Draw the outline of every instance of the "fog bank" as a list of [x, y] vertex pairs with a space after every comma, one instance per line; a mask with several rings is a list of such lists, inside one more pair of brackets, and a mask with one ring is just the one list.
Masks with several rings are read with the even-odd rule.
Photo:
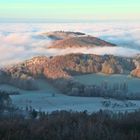
[[[109, 54], [120, 56], [128, 56], [132, 57], [140, 53], [140, 28], [139, 23], [120, 23], [122, 22], [114, 23], [106, 23], [108, 22], [103, 23], [99, 23], [95, 22], [96, 23], [44, 23], [40, 24], [36, 23], [35, 24], [27, 23], [6, 23], [8, 24], [1, 23], [0, 26], [0, 66], [18, 62], [28, 59], [34, 56], [43, 55], [51, 56], [72, 53], [83, 53], [87, 54], [87, 53], [100, 55]], [[52, 42], [49, 38], [45, 38], [40, 36], [41, 33], [52, 31], [56, 31], [57, 30], [70, 31], [74, 31], [83, 32], [105, 40], [118, 45], [118, 47], [104, 47], [88, 48], [58, 50], [56, 49], [47, 49], [47, 48]]]

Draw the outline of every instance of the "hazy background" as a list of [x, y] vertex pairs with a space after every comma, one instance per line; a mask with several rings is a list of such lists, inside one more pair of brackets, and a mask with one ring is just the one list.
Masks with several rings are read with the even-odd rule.
[[[69, 0], [30, 0], [1, 0], [0, 3], [0, 65], [5, 65], [17, 62], [39, 55], [55, 55], [80, 52], [84, 53], [105, 54], [109, 54], [125, 56], [133, 56], [140, 53], [140, 0]], [[107, 41], [114, 43], [118, 45], [118, 47], [111, 48], [105, 47], [106, 48], [82, 49], [70, 49], [58, 51], [59, 50], [47, 50], [47, 46], [51, 44], [51, 40], [47, 38], [42, 38], [40, 35], [41, 33], [56, 30], [73, 31], [84, 32], [91, 35], [101, 38]]]
[[[109, 54], [125, 56], [133, 56], [139, 53], [140, 53], [140, 33], [139, 22], [132, 22], [128, 23], [124, 22], [93, 22], [91, 23], [33, 23], [35, 24], [29, 23], [0, 23], [0, 65], [5, 65], [21, 61], [22, 60], [28, 59], [34, 56], [42, 55], [46, 55], [48, 56], [52, 55], [56, 55], [68, 53], [75, 53], [79, 52], [83, 53], [104, 54]], [[59, 51], [54, 49], [50, 50], [46, 48], [51, 44], [51, 40], [49, 38], [45, 38], [40, 36], [42, 33], [50, 31], [57, 31], [55, 30], [72, 31], [78, 31], [86, 33], [94, 36], [99, 37], [105, 40], [118, 45], [119, 46], [110, 48], [107, 47], [103, 48], [97, 47], [99, 48], [89, 49], [84, 48], [82, 49], [68, 49]]]

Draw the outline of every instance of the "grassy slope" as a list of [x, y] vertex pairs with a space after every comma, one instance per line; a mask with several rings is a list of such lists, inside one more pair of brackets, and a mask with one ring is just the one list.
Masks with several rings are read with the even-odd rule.
[[[68, 110], [81, 111], [88, 110], [88, 112], [99, 111], [97, 110], [103, 109], [107, 109], [115, 111], [125, 111], [125, 110], [129, 111], [140, 108], [140, 101], [119, 101], [111, 99], [98, 98], [90, 97], [73, 97], [64, 95], [60, 93], [43, 80], [39, 80], [39, 85], [41, 89], [37, 91], [26, 91], [17, 89], [10, 86], [5, 85], [1, 85], [0, 88], [8, 90], [19, 90], [21, 94], [22, 95], [15, 95], [11, 96], [12, 99], [14, 104], [19, 107], [25, 109], [27, 105], [28, 106], [31, 106], [36, 109], [38, 110], [40, 109], [47, 112], [51, 112], [57, 110]], [[103, 100], [104, 101], [111, 101], [112, 104], [116, 103], [120, 105], [120, 106], [114, 108], [111, 106], [107, 108], [102, 105]], [[127, 107], [125, 106], [126, 102], [131, 102], [136, 104], [136, 106], [131, 107]], [[53, 98], [52, 93], [55, 93], [55, 95]]]
[[82, 83], [88, 85], [96, 84], [99, 85], [103, 82], [105, 81], [109, 83], [107, 84], [119, 83], [126, 82], [128, 84], [129, 90], [129, 91], [138, 92], [140, 91], [140, 79], [136, 78], [126, 75], [122, 74], [124, 75], [118, 74], [108, 75], [102, 74], [98, 73], [100, 74], [91, 74], [76, 76], [74, 76], [74, 79], [78, 80], [77, 81]]

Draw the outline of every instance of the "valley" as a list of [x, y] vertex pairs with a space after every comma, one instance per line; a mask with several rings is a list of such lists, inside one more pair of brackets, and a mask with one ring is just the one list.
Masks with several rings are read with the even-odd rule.
[[0, 140], [140, 140], [140, 0], [63, 0], [1, 0], [0, 3]]
[[[2, 90], [11, 91], [17, 91], [21, 94], [17, 95], [12, 95], [10, 96], [14, 105], [20, 109], [22, 110], [26, 110], [27, 106], [29, 108], [37, 109], [35, 110], [48, 112], [50, 113], [57, 110], [62, 111], [60, 110], [64, 110], [71, 111], [69, 110], [75, 111], [79, 111], [81, 112], [87, 110], [88, 113], [96, 112], [100, 110], [100, 109], [104, 110], [108, 110], [116, 112], [134, 111], [139, 109], [140, 107], [140, 101], [138, 100], [118, 100], [106, 98], [90, 97], [74, 97], [65, 95], [61, 93], [57, 90], [55, 89], [49, 84], [45, 81], [44, 80], [41, 80], [37, 81], [40, 85], [40, 89], [36, 91], [31, 91], [23, 90], [16, 88], [12, 86], [4, 85], [0, 85], [0, 89]], [[106, 104], [109, 104], [107, 107]]]
[[[15, 95], [11, 95], [12, 100], [14, 105], [21, 109], [25, 109], [28, 107], [33, 108], [37, 110], [42, 110], [46, 112], [51, 112], [57, 110], [65, 110], [82, 111], [86, 110], [89, 112], [99, 111], [101, 109], [105, 110], [118, 111], [123, 111], [136, 110], [140, 108], [140, 92], [139, 82], [140, 84], [139, 74], [140, 56], [138, 55], [134, 57], [128, 57], [109, 55], [102, 55], [88, 54], [76, 53], [74, 54], [70, 53], [68, 54], [52, 56], [37, 56], [17, 64], [3, 67], [0, 71], [0, 89], [4, 91], [7, 90], [12, 91], [16, 91], [21, 94]], [[48, 37], [54, 41], [48, 49], [54, 48], [61, 49], [85, 47], [101, 47], [108, 46], [112, 47], [116, 46], [116, 45], [94, 37], [78, 32], [73, 32], [55, 31], [41, 34], [42, 37]]]

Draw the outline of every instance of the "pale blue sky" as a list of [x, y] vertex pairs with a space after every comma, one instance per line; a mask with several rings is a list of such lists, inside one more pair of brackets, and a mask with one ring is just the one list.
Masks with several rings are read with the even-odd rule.
[[70, 19], [91, 20], [140, 20], [140, 0], [68, 0], [37, 0], [1, 0], [0, 3], [0, 19], [4, 18], [9, 19], [7, 18], [26, 19], [34, 18], [53, 19]]

